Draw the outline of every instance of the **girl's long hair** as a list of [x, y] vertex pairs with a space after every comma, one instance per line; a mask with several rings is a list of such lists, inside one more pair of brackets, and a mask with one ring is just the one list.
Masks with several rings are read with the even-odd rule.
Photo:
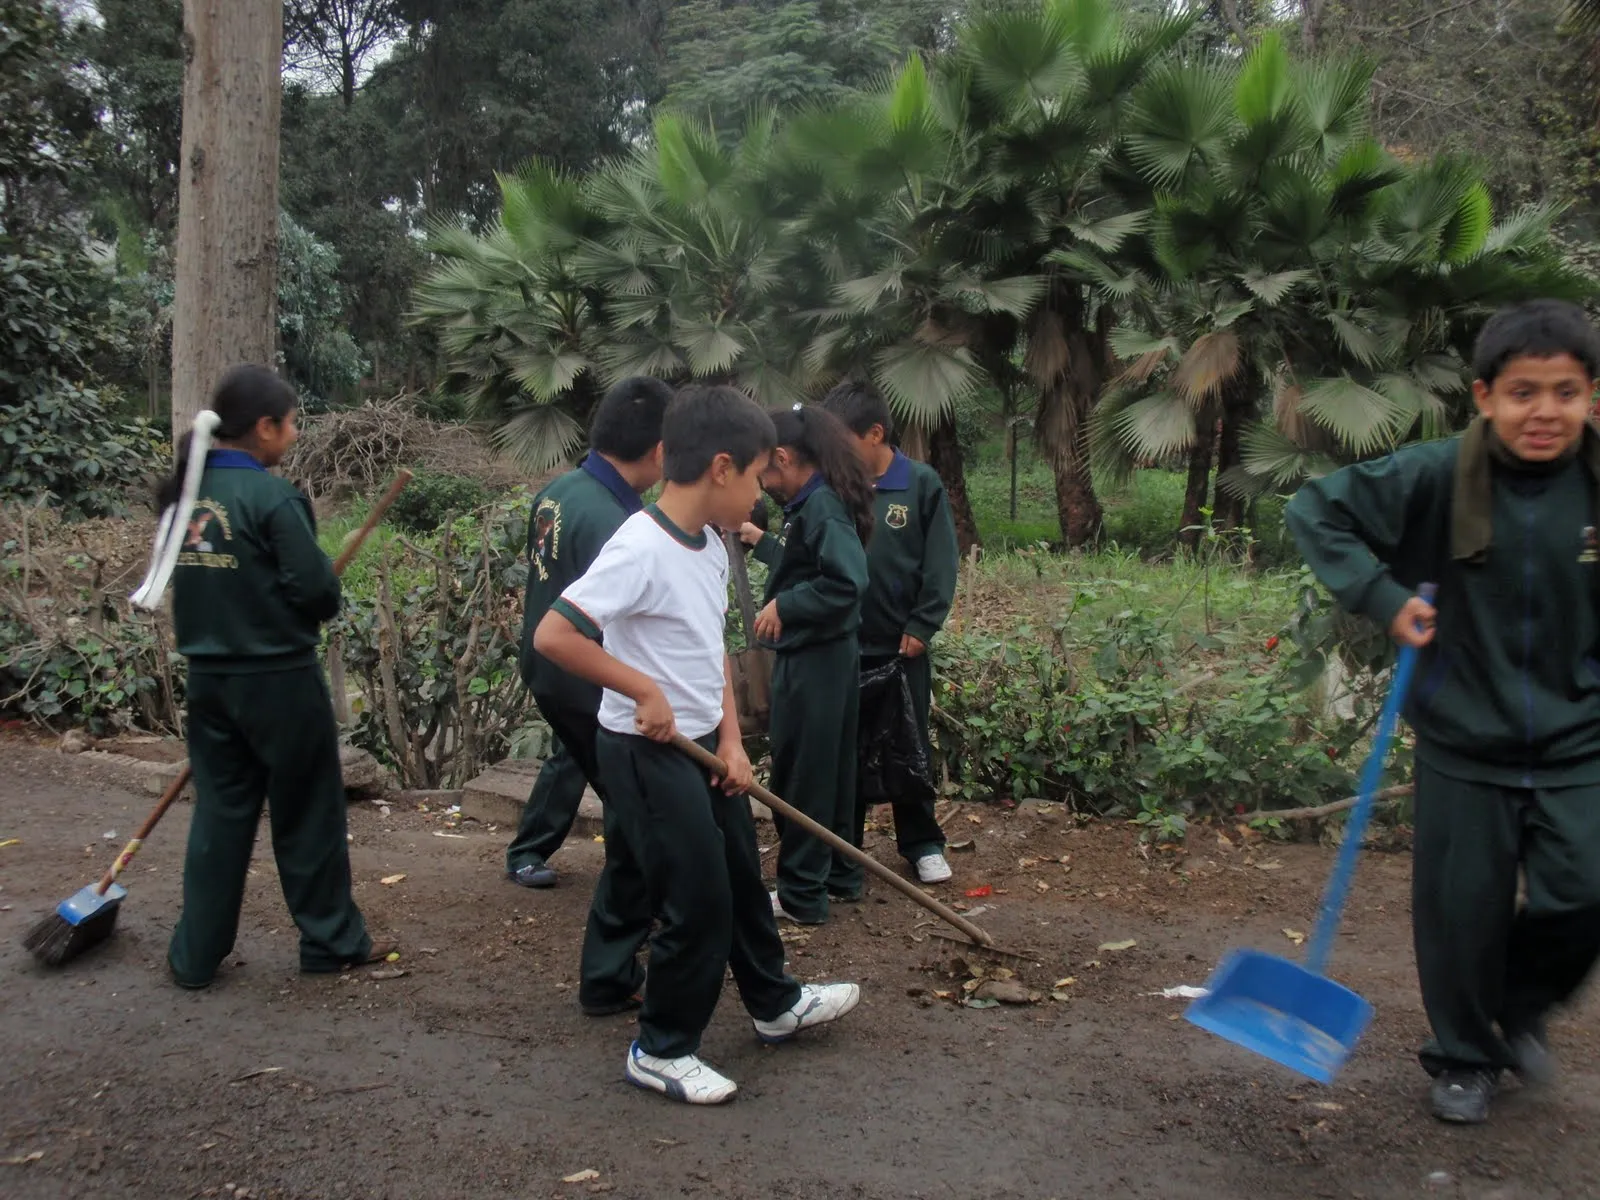
[[821, 407], [798, 407], [774, 410], [771, 414], [777, 433], [777, 445], [790, 450], [802, 462], [815, 468], [844, 504], [863, 544], [868, 542], [874, 527], [874, 482], [860, 458], [848, 429], [839, 419]]
[[[220, 421], [215, 437], [219, 440], [238, 441], [248, 436], [263, 417], [282, 422], [297, 406], [297, 398], [292, 388], [270, 369], [254, 365], [241, 365], [230, 369], [219, 382], [207, 407], [216, 413]], [[158, 513], [178, 501], [190, 454], [191, 434], [185, 431], [177, 442], [173, 473], [157, 485], [155, 496]]]

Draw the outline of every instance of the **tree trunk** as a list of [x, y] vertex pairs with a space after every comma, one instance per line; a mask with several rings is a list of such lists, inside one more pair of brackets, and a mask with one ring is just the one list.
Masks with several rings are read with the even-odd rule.
[[1213, 498], [1213, 526], [1222, 531], [1237, 529], [1243, 521], [1244, 501], [1223, 487], [1224, 474], [1242, 464], [1241, 442], [1242, 431], [1250, 416], [1252, 405], [1253, 376], [1246, 365], [1242, 364], [1235, 376], [1223, 385], [1221, 423], [1217, 457], [1216, 482]]
[[243, 362], [274, 366], [278, 226], [279, 130], [281, 102], [282, 0], [184, 0], [185, 65], [172, 343], [172, 413], [175, 434], [188, 425], [225, 369]]
[[1206, 503], [1217, 439], [1217, 417], [1213, 407], [1209, 406], [1196, 419], [1196, 439], [1190, 451], [1185, 494], [1177, 538], [1179, 545], [1193, 551], [1200, 543]]
[[1054, 475], [1061, 535], [1069, 547], [1084, 546], [1099, 536], [1104, 515], [1093, 487], [1089, 446], [1089, 414], [1099, 394], [1105, 363], [1105, 326], [1110, 314], [1101, 311], [1101, 329], [1085, 328], [1082, 290], [1073, 285], [1056, 298], [1061, 307], [1042, 311], [1029, 334], [1028, 370], [1041, 384], [1039, 411], [1035, 427], [1038, 444]]
[[952, 512], [961, 554], [964, 560], [973, 546], [981, 546], [981, 538], [967, 492], [964, 462], [961, 453], [954, 415], [946, 414], [938, 425], [928, 432], [928, 464], [935, 469], [943, 483]]

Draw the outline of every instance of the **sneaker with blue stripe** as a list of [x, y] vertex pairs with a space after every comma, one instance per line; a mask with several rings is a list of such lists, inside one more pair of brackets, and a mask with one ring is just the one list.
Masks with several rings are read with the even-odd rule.
[[645, 1054], [636, 1040], [630, 1047], [625, 1073], [627, 1081], [639, 1087], [660, 1092], [673, 1099], [691, 1104], [706, 1105], [720, 1104], [732, 1099], [737, 1090], [736, 1084], [696, 1056], [690, 1055], [669, 1059]]
[[860, 986], [854, 983], [802, 984], [800, 997], [792, 1007], [770, 1021], [754, 1020], [754, 1027], [762, 1042], [775, 1043], [785, 1041], [801, 1030], [832, 1022], [850, 1012], [860, 1001]]

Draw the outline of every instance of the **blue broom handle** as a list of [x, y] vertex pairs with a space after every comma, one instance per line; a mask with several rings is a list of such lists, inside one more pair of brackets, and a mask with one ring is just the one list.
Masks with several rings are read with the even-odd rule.
[[[1318, 975], [1323, 974], [1341, 918], [1367, 826], [1371, 816], [1375, 794], [1382, 779], [1390, 745], [1409, 687], [1418, 655], [1416, 648], [1405, 644], [1399, 650], [1388, 695], [1379, 719], [1372, 748], [1364, 767], [1356, 803], [1349, 817], [1336, 865], [1328, 884], [1307, 959], [1307, 968]], [[1417, 594], [1431, 604], [1438, 592], [1435, 584], [1423, 584]]]

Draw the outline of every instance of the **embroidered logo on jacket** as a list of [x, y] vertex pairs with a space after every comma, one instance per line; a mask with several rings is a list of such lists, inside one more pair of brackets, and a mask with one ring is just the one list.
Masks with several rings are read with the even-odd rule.
[[182, 551], [178, 558], [178, 565], [233, 569], [238, 565], [237, 558], [231, 554], [216, 552], [216, 541], [232, 543], [231, 525], [225, 507], [207, 497], [197, 501], [189, 521]]
[[907, 525], [909, 512], [908, 506], [901, 504], [890, 504], [887, 508], [885, 515], [885, 522], [891, 529], [902, 529]]
[[534, 515], [534, 534], [531, 546], [530, 560], [541, 581], [548, 581], [550, 577], [549, 567], [558, 560], [562, 519], [560, 503], [546, 497], [537, 504]]

